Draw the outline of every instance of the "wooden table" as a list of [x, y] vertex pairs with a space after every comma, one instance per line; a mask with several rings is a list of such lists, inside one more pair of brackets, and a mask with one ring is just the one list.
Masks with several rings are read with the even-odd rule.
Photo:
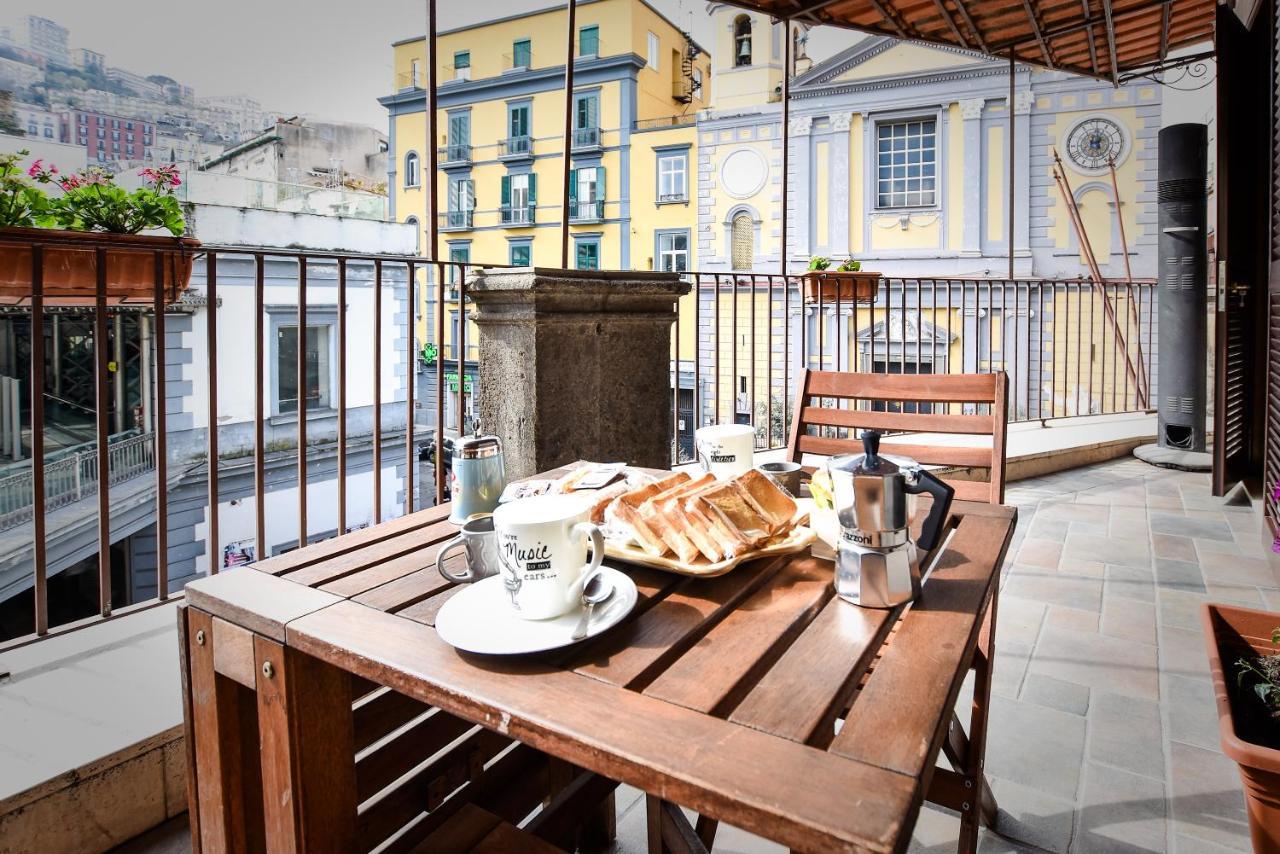
[[[905, 850], [923, 798], [961, 813], [961, 851], [975, 850], [979, 821], [993, 821], [996, 808], [982, 773], [993, 661], [997, 581], [1017, 518], [1013, 508], [957, 501], [951, 533], [919, 600], [910, 609], [865, 610], [833, 597], [832, 564], [804, 554], [754, 562], [715, 579], [692, 579], [630, 567], [641, 602], [626, 622], [581, 647], [530, 658], [488, 658], [459, 653], [439, 638], [432, 625], [441, 606], [458, 590], [434, 571], [436, 551], [455, 531], [444, 506], [423, 511], [190, 584], [179, 627], [183, 648], [191, 817], [197, 850], [367, 850], [401, 832], [389, 850], [412, 850], [460, 805], [475, 803], [517, 821], [535, 805], [546, 807], [527, 829], [562, 843], [573, 811], [612, 810], [611, 792], [619, 780], [648, 792], [650, 850], [700, 850], [721, 820], [802, 851]], [[952, 712], [968, 670], [977, 671], [968, 728]], [[688, 807], [700, 815], [695, 829], [672, 804]], [[609, 834], [611, 817], [597, 812], [596, 832]], [[941, 749], [955, 770], [934, 767]]]

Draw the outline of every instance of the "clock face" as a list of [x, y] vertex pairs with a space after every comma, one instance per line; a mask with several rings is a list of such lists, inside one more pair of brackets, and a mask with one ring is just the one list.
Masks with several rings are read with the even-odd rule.
[[1086, 171], [1101, 171], [1107, 169], [1110, 161], [1118, 161], [1122, 159], [1125, 146], [1125, 137], [1119, 125], [1110, 119], [1096, 117], [1083, 120], [1071, 130], [1067, 140], [1068, 155], [1074, 164]]

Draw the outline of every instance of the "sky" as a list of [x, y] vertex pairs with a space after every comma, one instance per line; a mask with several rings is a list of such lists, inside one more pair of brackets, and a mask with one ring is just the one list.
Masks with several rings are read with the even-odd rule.
[[[215, 3], [198, 3], [187, 0], [127, 0], [123, 3], [92, 3], [87, 0], [6, 0], [3, 17], [13, 21], [32, 13], [51, 18], [70, 30], [70, 45], [105, 52], [108, 63], [145, 75], [163, 74], [195, 88], [197, 95], [250, 95], [271, 112], [357, 122], [385, 129], [386, 113], [375, 99], [392, 91], [392, 42], [425, 33], [425, 0], [219, 0]], [[441, 30], [556, 4], [555, 0], [437, 0], [437, 26]], [[676, 23], [687, 22], [692, 12], [696, 39], [706, 46], [712, 33], [705, 0], [649, 0]], [[809, 54], [815, 58], [827, 56], [858, 38], [854, 33], [826, 28], [811, 36]]]

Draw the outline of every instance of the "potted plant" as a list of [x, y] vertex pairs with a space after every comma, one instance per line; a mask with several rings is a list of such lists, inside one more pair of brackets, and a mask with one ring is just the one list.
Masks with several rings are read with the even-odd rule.
[[860, 261], [851, 258], [844, 261], [834, 270], [830, 270], [831, 259], [821, 256], [813, 256], [805, 275], [804, 296], [806, 302], [851, 302], [873, 303], [881, 276], [878, 272], [862, 271]]
[[1238, 764], [1245, 794], [1253, 848], [1257, 852], [1280, 852], [1280, 647], [1280, 615], [1265, 611], [1206, 603], [1201, 611], [1218, 712], [1220, 741], [1224, 753]]
[[[153, 302], [157, 272], [162, 276], [165, 302], [174, 302], [189, 283], [194, 252], [200, 242], [182, 236], [186, 228], [181, 208], [172, 191], [182, 183], [176, 166], [145, 168], [140, 173], [147, 185], [130, 192], [117, 185], [112, 174], [99, 167], [90, 167], [73, 174], [60, 174], [55, 166], [36, 160], [24, 175], [19, 164], [28, 151], [0, 155], [0, 304], [28, 303], [33, 293], [35, 246], [41, 246], [42, 289], [46, 303], [56, 305], [94, 305], [98, 294], [98, 258], [105, 259], [105, 297], [109, 304]], [[45, 193], [41, 185], [59, 188], [57, 196]], [[170, 235], [140, 233], [164, 228]]]

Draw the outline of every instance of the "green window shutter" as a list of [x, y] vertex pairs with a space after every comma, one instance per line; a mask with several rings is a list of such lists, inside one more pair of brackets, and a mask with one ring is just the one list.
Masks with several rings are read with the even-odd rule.
[[596, 198], [597, 201], [603, 202], [606, 198], [605, 168], [603, 165], [596, 167], [596, 181], [597, 185]]
[[578, 181], [577, 175], [578, 170], [574, 169], [570, 169], [569, 176], [569, 201], [571, 205], [576, 204], [578, 195], [577, 187]]
[[511, 175], [505, 175], [501, 177], [501, 205], [506, 206], [510, 205], [511, 193]]
[[536, 191], [537, 177], [536, 173], [530, 173], [528, 177], [528, 201], [530, 205], [536, 205]]

